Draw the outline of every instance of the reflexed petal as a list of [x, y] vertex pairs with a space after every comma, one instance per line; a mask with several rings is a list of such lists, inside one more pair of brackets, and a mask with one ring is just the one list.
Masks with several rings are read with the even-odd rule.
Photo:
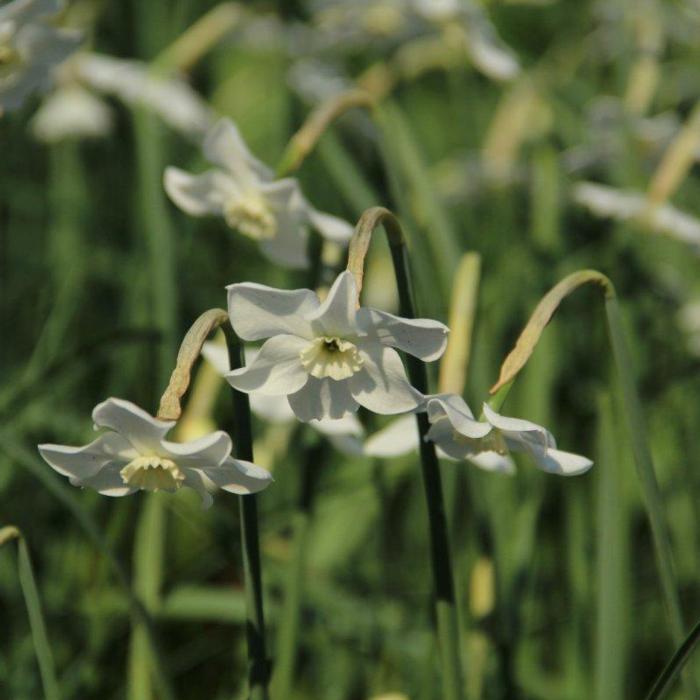
[[515, 465], [512, 459], [507, 455], [502, 455], [494, 451], [486, 451], [477, 454], [466, 456], [467, 461], [484, 470], [511, 474], [515, 473]]
[[125, 464], [138, 455], [128, 440], [117, 433], [106, 433], [84, 447], [73, 447], [60, 445], [44, 444], [38, 446], [39, 451], [44, 460], [55, 470], [61, 474], [76, 479], [85, 479], [94, 475], [102, 469], [104, 465], [116, 459]]
[[209, 509], [213, 503], [213, 498], [207, 487], [208, 483], [205, 472], [196, 469], [188, 468], [184, 470], [185, 478], [183, 485], [191, 488], [197, 492], [201, 498], [202, 502], [202, 509]]
[[363, 361], [363, 369], [348, 380], [352, 394], [358, 403], [376, 413], [390, 415], [414, 410], [420, 405], [422, 398], [421, 394], [409, 384], [401, 359], [395, 350], [384, 346], [367, 343], [358, 344]]
[[293, 269], [303, 269], [308, 267], [307, 245], [308, 235], [307, 227], [292, 213], [284, 211], [276, 212], [277, 220], [277, 229], [275, 237], [262, 239], [259, 242], [260, 249], [272, 261], [282, 266]]
[[115, 398], [109, 398], [94, 408], [92, 418], [96, 426], [109, 428], [119, 433], [131, 443], [135, 449], [141, 453], [158, 452], [161, 442], [169, 430], [175, 425], [175, 421], [162, 421], [150, 416], [147, 412], [130, 402]]
[[430, 397], [427, 402], [428, 419], [433, 423], [445, 416], [453, 428], [466, 437], [475, 440], [485, 437], [493, 429], [490, 423], [477, 421], [465, 401], [460, 396], [453, 394], [443, 394]]
[[221, 215], [225, 201], [239, 192], [231, 177], [220, 171], [211, 170], [198, 175], [192, 175], [178, 168], [170, 166], [166, 168], [164, 175], [164, 187], [168, 195], [175, 204], [184, 211], [192, 216]]
[[316, 230], [325, 238], [330, 241], [341, 243], [346, 243], [352, 237], [354, 230], [353, 226], [344, 220], [329, 214], [317, 211], [309, 205], [307, 207], [307, 214], [310, 225]]
[[266, 470], [248, 461], [227, 458], [223, 464], [217, 467], [206, 468], [202, 470], [209, 479], [218, 487], [228, 492], [243, 495], [259, 492], [268, 486], [273, 480], [272, 475]]
[[93, 476], [82, 480], [76, 479], [71, 479], [72, 485], [93, 489], [106, 496], [117, 497], [125, 496], [134, 493], [138, 490], [125, 484], [121, 476], [120, 472], [124, 465], [124, 462], [111, 462]]
[[261, 184], [259, 189], [269, 204], [276, 210], [290, 210], [296, 207], [295, 202], [297, 198], [299, 190], [299, 185], [297, 180], [292, 178], [283, 178], [283, 179]]
[[581, 474], [590, 469], [593, 464], [591, 460], [583, 456], [551, 448], [544, 451], [534, 450], [528, 450], [535, 460], [538, 466], [545, 471], [566, 476], [571, 476]]
[[311, 291], [306, 289], [290, 290], [281, 290], [254, 283], [241, 283], [228, 286], [228, 309], [231, 322], [236, 333], [241, 339], [252, 341], [270, 337], [279, 334], [291, 334], [310, 339], [313, 337], [310, 325], [304, 317], [319, 307], [318, 297]]
[[337, 336], [341, 337], [354, 336], [357, 332], [357, 326], [355, 321], [357, 300], [357, 290], [353, 274], [345, 270], [336, 279], [328, 293], [326, 298], [318, 309], [309, 319], [318, 335]]
[[[201, 354], [217, 373], [223, 376], [230, 370], [228, 350], [225, 344], [213, 341], [206, 341], [202, 347]], [[245, 353], [246, 366], [252, 362], [252, 358], [249, 359], [248, 352]]]
[[314, 420], [310, 422], [310, 425], [319, 432], [327, 436], [333, 436], [348, 435], [359, 436], [363, 435], [364, 430], [356, 415], [354, 413], [346, 415], [343, 419], [334, 419]]
[[365, 454], [375, 457], [394, 457], [418, 450], [420, 442], [415, 414], [406, 414], [393, 421], [375, 433], [366, 440], [364, 448]]
[[267, 421], [275, 423], [286, 423], [294, 420], [295, 416], [285, 396], [271, 395], [265, 395], [257, 393], [253, 393], [249, 396], [251, 411], [260, 418]]
[[357, 325], [372, 338], [385, 345], [393, 346], [418, 358], [425, 361], [432, 361], [437, 359], [443, 354], [446, 347], [449, 330], [443, 323], [428, 319], [405, 319], [386, 312], [369, 308], [360, 308], [357, 313]]
[[163, 455], [163, 449], [160, 456], [167, 456], [172, 458], [179, 467], [200, 468], [220, 465], [231, 453], [232, 445], [230, 436], [222, 431], [216, 431], [195, 440], [179, 443], [164, 441], [160, 444], [167, 454]]
[[261, 180], [268, 180], [272, 178], [272, 172], [249, 151], [238, 129], [230, 119], [223, 118], [216, 122], [206, 136], [203, 146], [204, 155], [210, 162], [216, 164], [230, 172], [238, 182], [254, 189], [258, 189]]
[[529, 421], [521, 419], [502, 416], [496, 412], [484, 402], [483, 407], [484, 414], [489, 423], [502, 432], [508, 438], [512, 441], [523, 441], [542, 448], [549, 447], [557, 447], [552, 434], [543, 427]]
[[344, 454], [352, 456], [359, 456], [363, 454], [363, 445], [360, 439], [352, 435], [328, 435], [327, 437], [334, 449]]
[[435, 421], [431, 426], [426, 436], [427, 439], [435, 443], [439, 450], [451, 459], [460, 461], [478, 452], [480, 444], [479, 440], [470, 441], [469, 438], [463, 437], [457, 432], [447, 417], [443, 417]]
[[284, 395], [291, 394], [302, 388], [310, 377], [302, 365], [299, 354], [309, 345], [309, 341], [292, 335], [277, 335], [266, 341], [251, 366], [243, 367], [227, 374], [226, 378], [232, 386], [240, 391], [249, 392], [258, 392], [269, 395]]
[[297, 418], [302, 421], [306, 422], [316, 419], [340, 419], [357, 410], [357, 403], [351, 394], [348, 384], [348, 380], [336, 381], [328, 378], [320, 379], [310, 376], [308, 381], [302, 389], [288, 396], [289, 403]]

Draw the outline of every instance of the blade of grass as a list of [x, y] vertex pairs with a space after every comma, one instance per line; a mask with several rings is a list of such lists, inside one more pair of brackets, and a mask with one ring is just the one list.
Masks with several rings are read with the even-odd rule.
[[28, 614], [35, 652], [40, 672], [45, 700], [58, 700], [61, 696], [55, 670], [54, 662], [41, 603], [32, 564], [28, 546], [22, 533], [13, 526], [0, 527], [0, 546], [13, 539], [17, 540], [18, 552], [18, 576]]
[[665, 697], [670, 688], [673, 681], [681, 671], [685, 665], [689, 660], [692, 653], [700, 640], [700, 622], [698, 622], [680, 647], [673, 656], [656, 681], [645, 700], [660, 700]]

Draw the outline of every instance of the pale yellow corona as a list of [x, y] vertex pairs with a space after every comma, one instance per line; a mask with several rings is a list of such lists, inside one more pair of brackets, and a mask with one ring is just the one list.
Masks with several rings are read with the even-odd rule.
[[277, 233], [277, 220], [267, 201], [263, 197], [256, 194], [249, 194], [243, 197], [236, 196], [224, 205], [223, 214], [228, 225], [255, 240], [274, 238]]
[[310, 346], [303, 350], [300, 354], [302, 364], [311, 376], [321, 379], [328, 377], [335, 380], [340, 380], [349, 378], [362, 369], [363, 360], [356, 346], [349, 341], [334, 337], [324, 337], [315, 339]]
[[183, 471], [171, 459], [154, 456], [142, 456], [134, 459], [119, 471], [124, 483], [132, 487], [149, 491], [161, 491], [174, 492], [181, 487], [185, 479]]

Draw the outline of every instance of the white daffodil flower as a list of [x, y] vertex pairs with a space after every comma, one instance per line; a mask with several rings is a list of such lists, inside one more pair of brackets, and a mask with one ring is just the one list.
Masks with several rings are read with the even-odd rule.
[[227, 374], [227, 379], [238, 390], [253, 394], [286, 396], [295, 415], [302, 421], [326, 418], [338, 419], [356, 411], [359, 404], [379, 414], [396, 414], [414, 410], [423, 398], [409, 383], [397, 348], [424, 361], [431, 361], [440, 357], [446, 347], [448, 328], [441, 323], [426, 319], [405, 319], [371, 308], [356, 308], [357, 293], [354, 277], [347, 271], [339, 274], [323, 303], [313, 291], [303, 289], [284, 291], [253, 283], [234, 284], [228, 287], [228, 308], [232, 325], [239, 338], [248, 341], [266, 340], [253, 364]]
[[[364, 454], [372, 457], [385, 458], [395, 457], [418, 451], [420, 443], [420, 437], [415, 415], [409, 414], [400, 417], [375, 433], [365, 442], [363, 450]], [[462, 454], [458, 457], [453, 456], [454, 452], [449, 453], [442, 449], [442, 443], [436, 441], [437, 456], [454, 461], [466, 460], [484, 470], [513, 474], [515, 470], [515, 465], [510, 457], [491, 450]]]
[[302, 268], [308, 265], [306, 249], [309, 225], [327, 239], [336, 242], [347, 242], [354, 231], [351, 225], [333, 216], [316, 211], [304, 198], [297, 181], [292, 178], [275, 179], [273, 172], [250, 153], [235, 125], [229, 119], [221, 119], [211, 129], [204, 140], [203, 151], [207, 160], [220, 167], [195, 176], [172, 166], [165, 169], [164, 182], [166, 192], [176, 205], [192, 216], [220, 215], [230, 227], [257, 241], [265, 255], [277, 264], [293, 268]]
[[47, 21], [61, 9], [60, 0], [15, 0], [0, 8], [0, 113], [19, 108], [30, 94], [48, 89], [52, 85], [54, 71], [77, 47], [81, 39], [80, 34], [73, 31], [55, 28]]
[[[327, 438], [335, 448], [346, 454], [353, 455], [362, 454], [363, 450], [361, 439], [364, 433], [362, 425], [354, 414], [349, 414], [338, 420], [331, 419], [313, 420], [309, 421], [309, 425]], [[271, 423], [284, 424], [297, 420], [285, 396], [275, 396], [256, 394], [250, 395], [250, 403], [251, 411], [260, 418]], [[202, 355], [218, 373], [224, 376], [229, 372], [229, 363], [227, 347], [219, 343], [210, 341], [205, 343], [202, 348]], [[253, 364], [258, 354], [258, 350], [247, 346], [244, 350], [246, 365]]]
[[120, 399], [111, 398], [95, 407], [92, 416], [96, 429], [103, 427], [110, 430], [91, 443], [82, 447], [45, 444], [39, 446], [40, 454], [51, 467], [68, 478], [72, 485], [92, 488], [105, 495], [118, 497], [128, 495], [140, 490], [174, 492], [184, 486], [194, 489], [202, 499], [203, 507], [208, 508], [213, 502], [211, 492], [219, 488], [238, 495], [254, 493], [265, 488], [272, 480], [270, 473], [250, 462], [235, 459], [230, 456], [232, 447], [230, 438], [225, 432], [217, 431], [191, 442], [177, 443], [165, 440], [165, 435], [175, 426], [175, 421], [164, 421], [154, 418], [136, 405]]
[[505, 455], [510, 451], [525, 451], [533, 458], [538, 467], [548, 472], [568, 476], [583, 473], [592, 466], [592, 461], [585, 457], [556, 449], [556, 443], [551, 433], [541, 426], [526, 420], [502, 416], [486, 404], [483, 405], [485, 421], [476, 420], [465, 401], [459, 395], [442, 395], [427, 397], [427, 412], [431, 427], [426, 437], [436, 443], [446, 454], [455, 459], [462, 459], [489, 452]]

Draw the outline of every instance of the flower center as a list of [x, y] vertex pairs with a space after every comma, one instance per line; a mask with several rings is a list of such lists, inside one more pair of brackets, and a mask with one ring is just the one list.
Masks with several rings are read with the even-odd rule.
[[228, 225], [255, 240], [274, 238], [277, 232], [277, 221], [267, 201], [262, 197], [256, 194], [248, 194], [247, 196], [231, 198], [224, 206], [224, 217]]
[[184, 473], [172, 460], [155, 456], [141, 456], [134, 459], [121, 470], [120, 474], [125, 484], [140, 489], [151, 491], [163, 491], [174, 492], [180, 488], [185, 479]]
[[310, 375], [319, 379], [327, 377], [336, 380], [347, 379], [362, 369], [363, 360], [356, 346], [351, 342], [335, 337], [324, 336], [316, 339], [300, 353], [301, 363]]

